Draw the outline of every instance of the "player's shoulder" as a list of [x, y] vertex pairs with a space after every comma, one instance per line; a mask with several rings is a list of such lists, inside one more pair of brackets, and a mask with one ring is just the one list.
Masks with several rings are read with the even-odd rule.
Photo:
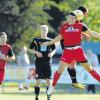
[[42, 38], [38, 37], [36, 37], [32, 39], [34, 40], [32, 41], [38, 41]]

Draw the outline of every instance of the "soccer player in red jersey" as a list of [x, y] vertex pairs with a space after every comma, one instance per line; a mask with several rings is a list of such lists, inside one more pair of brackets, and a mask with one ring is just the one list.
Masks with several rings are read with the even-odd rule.
[[74, 11], [69, 13], [68, 19], [66, 23], [62, 25], [60, 29], [60, 33], [56, 38], [51, 40], [51, 41], [43, 43], [41, 44], [44, 45], [50, 45], [57, 42], [62, 39], [64, 39], [64, 48], [63, 53], [61, 57], [58, 70], [54, 73], [53, 81], [47, 92], [48, 95], [50, 95], [53, 91], [55, 87], [58, 80], [66, 67], [66, 66], [70, 66], [73, 62], [75, 63], [79, 62], [95, 79], [99, 82], [100, 82], [100, 76], [91, 66], [88, 62], [88, 61], [84, 52], [81, 46], [82, 38], [82, 32], [84, 32], [90, 36], [92, 37], [99, 38], [100, 38], [100, 34], [97, 33], [88, 28], [86, 25], [79, 21], [76, 20], [82, 20], [83, 16], [83, 15], [82, 11], [78, 10], [76, 10]]
[[[83, 89], [85, 89], [86, 86], [78, 82], [77, 83], [76, 72], [75, 67], [76, 65], [74, 63], [70, 65], [67, 69], [68, 72], [71, 78], [72, 82], [72, 86], [76, 88]], [[81, 10], [82, 11], [84, 16], [86, 16], [88, 13], [88, 9], [84, 6], [80, 6], [79, 5], [78, 10]], [[90, 36], [86, 34], [82, 34], [82, 38], [85, 38], [87, 42], [88, 41], [89, 41], [91, 37]], [[64, 49], [63, 38], [60, 42], [62, 49]], [[81, 20], [77, 20], [81, 22], [83, 21]]]
[[7, 36], [5, 32], [1, 32], [0, 35], [0, 83], [1, 85], [4, 79], [5, 72], [6, 64], [8, 61], [14, 61], [15, 60], [15, 56], [10, 45], [6, 43], [7, 41]]

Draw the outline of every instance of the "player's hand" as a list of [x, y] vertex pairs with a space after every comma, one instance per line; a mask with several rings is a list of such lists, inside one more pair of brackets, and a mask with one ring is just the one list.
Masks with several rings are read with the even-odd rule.
[[50, 42], [45, 42], [41, 43], [41, 45], [46, 46], [50, 45]]
[[43, 57], [42, 53], [40, 52], [36, 52], [36, 56], [40, 58], [41, 57]]
[[51, 59], [52, 55], [51, 52], [50, 54], [49, 52], [48, 57], [50, 57]]

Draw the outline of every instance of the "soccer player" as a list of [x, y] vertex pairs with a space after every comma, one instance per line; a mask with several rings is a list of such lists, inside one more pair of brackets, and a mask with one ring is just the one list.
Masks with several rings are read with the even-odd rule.
[[[35, 88], [35, 93], [36, 97], [35, 100], [38, 100], [38, 98], [40, 90], [40, 85], [41, 79], [45, 79], [47, 84], [47, 90], [50, 85], [51, 72], [50, 59], [55, 53], [55, 46], [54, 44], [47, 46], [43, 46], [40, 44], [47, 41], [51, 41], [50, 40], [47, 36], [48, 32], [48, 26], [46, 25], [41, 25], [40, 28], [40, 35], [41, 33], [40, 37], [34, 38], [33, 39], [33, 40], [30, 45], [29, 52], [33, 53], [33, 55], [34, 53], [36, 58], [35, 60], [36, 78], [36, 84], [34, 88]], [[50, 96], [47, 96], [47, 99], [50, 100]]]
[[[67, 68], [67, 70], [71, 78], [72, 82], [72, 86], [77, 88], [84, 89], [85, 89], [86, 86], [82, 84], [77, 82], [76, 74], [75, 65], [76, 64], [71, 64], [73, 65], [69, 65], [71, 66]], [[79, 6], [78, 9], [79, 10], [81, 10], [82, 11], [84, 16], [86, 16], [88, 13], [88, 9], [87, 8], [83, 6]], [[90, 40], [90, 36], [86, 34], [82, 34], [82, 37], [86, 39], [88, 42]], [[64, 43], [63, 45], [64, 40], [62, 39], [60, 42], [62, 49], [64, 49]], [[77, 20], [81, 22], [83, 21], [81, 20]]]
[[7, 34], [4, 32], [0, 32], [0, 85], [1, 85], [4, 79], [5, 72], [6, 64], [8, 61], [14, 61], [15, 60], [15, 56], [10, 45], [6, 43], [7, 41]]
[[88, 61], [84, 52], [81, 46], [82, 38], [81, 39], [82, 35], [82, 32], [84, 32], [92, 37], [99, 38], [100, 38], [100, 34], [97, 33], [88, 28], [86, 25], [79, 21], [82, 20], [83, 16], [83, 12], [79, 10], [75, 10], [75, 11], [69, 13], [68, 19], [66, 23], [62, 25], [60, 29], [60, 33], [56, 38], [51, 40], [51, 41], [40, 44], [43, 45], [50, 45], [57, 42], [62, 39], [64, 39], [64, 50], [60, 60], [59, 68], [58, 69], [54, 74], [53, 81], [48, 90], [47, 93], [49, 96], [52, 92], [53, 94], [53, 91], [55, 87], [58, 80], [66, 67], [66, 66], [70, 66], [72, 62], [76, 63], [78, 62], [95, 78], [99, 83], [100, 81], [100, 76], [91, 66], [88, 62]]

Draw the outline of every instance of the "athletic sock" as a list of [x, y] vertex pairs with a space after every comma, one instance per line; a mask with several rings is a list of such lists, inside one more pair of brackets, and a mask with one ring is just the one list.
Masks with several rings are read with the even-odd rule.
[[35, 86], [35, 88], [34, 86], [35, 92], [36, 100], [38, 100], [39, 93], [40, 91], [40, 87]]
[[47, 86], [46, 88], [47, 100], [50, 100], [51, 96], [52, 95], [48, 95], [47, 92], [47, 91], [49, 87]]
[[75, 68], [67, 68], [67, 69], [72, 81], [72, 83], [77, 83], [76, 72]]
[[46, 89], [46, 93], [47, 95], [47, 91], [49, 87], [47, 85]]
[[56, 84], [58, 80], [59, 79], [61, 74], [56, 71], [54, 74], [53, 82], [53, 86], [56, 86]]
[[94, 69], [89, 72], [99, 83], [100, 81], [100, 74], [98, 74]]
[[51, 96], [52, 95], [47, 95], [47, 100], [50, 100]]

